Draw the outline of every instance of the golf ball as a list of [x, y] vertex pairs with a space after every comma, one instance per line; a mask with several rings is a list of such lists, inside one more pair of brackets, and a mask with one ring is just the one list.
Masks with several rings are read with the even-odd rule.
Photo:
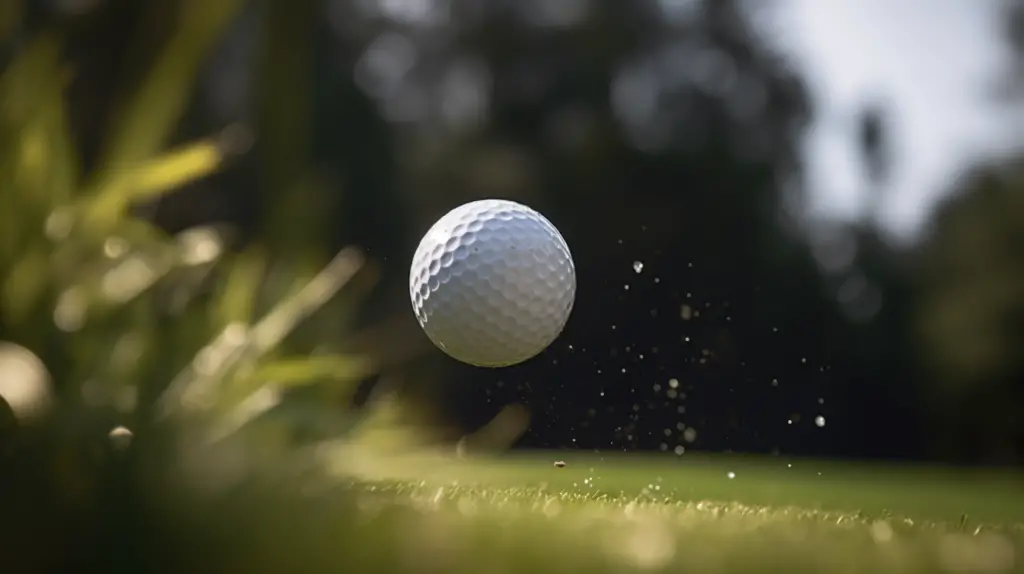
[[412, 261], [410, 276], [410, 295], [417, 320], [432, 342], [451, 357], [469, 364], [485, 367], [499, 367], [520, 363], [537, 355], [550, 345], [564, 328], [573, 306], [576, 289], [575, 269], [570, 251], [559, 231], [544, 217], [533, 209], [512, 201], [489, 199], [467, 203], [447, 213], [431, 227], [419, 244]]

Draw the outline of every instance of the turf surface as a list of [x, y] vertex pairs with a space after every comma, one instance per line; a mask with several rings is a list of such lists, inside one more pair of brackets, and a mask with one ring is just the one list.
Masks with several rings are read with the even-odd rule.
[[350, 456], [346, 468], [360, 470], [348, 484], [360, 526], [352, 542], [349, 566], [360, 571], [553, 573], [558, 572], [1005, 572], [1024, 570], [1024, 480], [1015, 475], [915, 467], [888, 467], [777, 458], [592, 456], [564, 453], [531, 454], [472, 461], [435, 457], [354, 463]]

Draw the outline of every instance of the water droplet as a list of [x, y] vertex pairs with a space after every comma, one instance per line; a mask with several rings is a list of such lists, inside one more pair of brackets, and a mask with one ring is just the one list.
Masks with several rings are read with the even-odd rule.
[[683, 434], [684, 440], [689, 443], [693, 443], [696, 439], [697, 433], [695, 429], [691, 427], [686, 429]]

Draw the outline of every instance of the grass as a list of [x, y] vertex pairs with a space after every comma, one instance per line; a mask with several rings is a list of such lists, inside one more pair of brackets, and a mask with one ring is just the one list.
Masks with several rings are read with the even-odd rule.
[[[497, 460], [486, 463], [420, 462], [413, 467], [420, 478], [364, 483], [360, 497], [368, 517], [390, 506], [393, 512], [410, 515], [409, 525], [422, 530], [419, 543], [446, 550], [435, 555], [449, 562], [441, 571], [574, 572], [621, 571], [760, 572], [827, 571], [850, 572], [1009, 571], [1024, 545], [1024, 516], [1023, 483], [1006, 476], [941, 472], [934, 469], [863, 467], [834, 463], [714, 457], [659, 460], [639, 457], [583, 457], [554, 453]], [[551, 461], [564, 456], [569, 466], [555, 469]]]
[[[987, 471], [971, 471], [907, 465], [877, 465], [797, 458], [714, 455], [658, 456], [614, 454], [544, 453], [506, 456], [485, 461], [455, 461], [403, 463], [375, 471], [401, 478], [400, 468], [404, 467], [422, 479], [440, 483], [456, 480], [501, 487], [531, 487], [585, 493], [591, 496], [646, 497], [651, 499], [740, 501], [746, 504], [779, 507], [795, 506], [813, 510], [859, 512], [876, 516], [897, 515], [919, 520], [959, 522], [963, 515], [980, 523], [1010, 523], [1024, 520], [1024, 476]], [[566, 468], [555, 468], [555, 460], [565, 460]]]
[[[888, 467], [778, 458], [608, 455], [544, 452], [474, 459], [429, 455], [383, 459], [343, 448], [327, 451], [321, 446], [314, 457], [334, 471], [300, 484], [282, 478], [303, 465], [294, 465], [269, 483], [290, 485], [291, 494], [273, 501], [261, 493], [262, 525], [239, 540], [252, 558], [252, 547], [265, 548], [258, 571], [323, 571], [326, 565], [349, 572], [543, 573], [586, 572], [1007, 572], [1020, 570], [1024, 541], [1024, 488], [1019, 476], [982, 472], [972, 473], [929, 468]], [[251, 507], [254, 498], [242, 496], [222, 509], [237, 522], [237, 507]], [[554, 460], [566, 460], [565, 468], [554, 467]]]

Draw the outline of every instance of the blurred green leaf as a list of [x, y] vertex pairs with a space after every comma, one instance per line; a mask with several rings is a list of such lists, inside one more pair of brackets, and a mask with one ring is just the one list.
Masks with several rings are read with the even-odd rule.
[[40, 231], [52, 208], [71, 195], [77, 176], [77, 162], [69, 141], [62, 97], [66, 79], [59, 62], [59, 43], [48, 34], [36, 38], [17, 56], [0, 77], [0, 173], [5, 191], [4, 209], [0, 211], [0, 269], [4, 263], [11, 264], [32, 242], [42, 239]]
[[223, 281], [211, 315], [212, 326], [219, 329], [236, 322], [247, 323], [251, 321], [255, 313], [258, 294], [258, 289], [253, 288], [261, 283], [267, 267], [265, 255], [258, 248], [250, 248], [235, 257], [232, 265]]
[[100, 225], [100, 229], [107, 229], [124, 214], [125, 210], [133, 203], [152, 199], [216, 172], [220, 167], [225, 158], [224, 150], [215, 139], [198, 142], [164, 154], [153, 159], [129, 165], [118, 171], [106, 185], [97, 190], [96, 196], [89, 196], [85, 204], [87, 221]]
[[[29, 41], [0, 76], [0, 106], [4, 128], [25, 124], [27, 118], [34, 118], [43, 107], [51, 102], [46, 98], [40, 98], [40, 94], [52, 94], [61, 84], [65, 78], [60, 72], [60, 43], [52, 34], [42, 34]], [[21, 134], [15, 131], [5, 133], [8, 142], [12, 136], [16, 138]]]
[[9, 41], [11, 37], [21, 25], [25, 10], [25, 6], [23, 0], [8, 0], [4, 2], [0, 2], [0, 42], [4, 42]]
[[260, 367], [242, 383], [246, 386], [260, 386], [271, 384], [279, 388], [290, 388], [328, 381], [333, 381], [337, 383], [353, 384], [373, 373], [374, 365], [366, 357], [339, 355], [315, 355], [307, 357], [280, 358]]
[[350, 248], [341, 251], [322, 271], [310, 280], [297, 292], [281, 301], [257, 323], [252, 326], [242, 323], [232, 323], [226, 326], [219, 336], [203, 348], [189, 367], [178, 376], [160, 399], [159, 411], [162, 416], [169, 416], [175, 413], [200, 411], [214, 407], [232, 408], [258, 390], [227, 383], [241, 369], [248, 370], [240, 378], [244, 380], [255, 370], [258, 361], [270, 353], [303, 321], [330, 299], [354, 276], [363, 265], [364, 257], [357, 249]]
[[[118, 171], [145, 161], [159, 152], [185, 109], [199, 67], [210, 48], [242, 4], [242, 0], [221, 0], [217, 2], [208, 2], [201, 0], [185, 0], [177, 4], [177, 24], [175, 32], [163, 49], [136, 91], [123, 106], [103, 156], [103, 170], [94, 188], [101, 191], [119, 177]], [[159, 6], [153, 5], [152, 10], [161, 10]]]
[[20, 328], [30, 321], [37, 311], [42, 299], [46, 294], [52, 280], [49, 265], [49, 254], [43, 246], [36, 245], [14, 262], [9, 270], [2, 287], [3, 295], [2, 304], [12, 328]]

